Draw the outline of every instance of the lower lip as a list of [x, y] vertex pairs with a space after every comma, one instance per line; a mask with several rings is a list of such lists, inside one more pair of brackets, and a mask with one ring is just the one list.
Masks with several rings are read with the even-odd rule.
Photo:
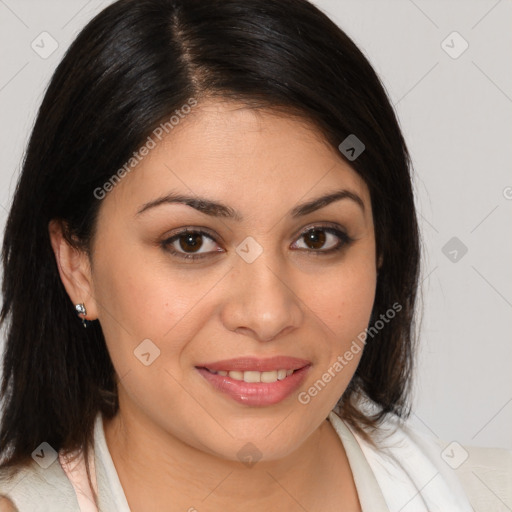
[[196, 368], [203, 377], [216, 389], [228, 395], [237, 402], [245, 405], [254, 406], [266, 406], [276, 404], [282, 401], [292, 394], [303, 382], [311, 365], [309, 365], [295, 371], [284, 379], [273, 383], [249, 383], [212, 373], [204, 368]]

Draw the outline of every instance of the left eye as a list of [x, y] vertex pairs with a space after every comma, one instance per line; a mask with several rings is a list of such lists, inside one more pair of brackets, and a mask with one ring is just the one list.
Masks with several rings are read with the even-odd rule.
[[312, 251], [327, 252], [341, 248], [348, 240], [348, 238], [346, 234], [334, 228], [314, 228], [308, 230], [302, 234], [296, 243], [297, 248]]

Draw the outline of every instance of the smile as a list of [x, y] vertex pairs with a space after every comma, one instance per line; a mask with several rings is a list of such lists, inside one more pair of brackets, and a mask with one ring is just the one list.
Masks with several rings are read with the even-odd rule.
[[206, 367], [196, 367], [197, 372], [209, 383], [211, 389], [220, 396], [229, 398], [240, 404], [255, 407], [275, 405], [283, 401], [297, 391], [304, 381], [312, 365], [306, 364], [299, 368], [293, 369], [282, 368], [275, 370], [260, 371], [256, 370], [227, 370], [213, 369]]

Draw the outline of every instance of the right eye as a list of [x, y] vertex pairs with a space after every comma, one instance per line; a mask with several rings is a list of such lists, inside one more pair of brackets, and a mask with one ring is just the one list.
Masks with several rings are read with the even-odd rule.
[[165, 240], [161, 244], [164, 249], [169, 251], [172, 255], [186, 259], [197, 259], [206, 257], [209, 254], [222, 251], [212, 237], [207, 233], [203, 231], [186, 229]]

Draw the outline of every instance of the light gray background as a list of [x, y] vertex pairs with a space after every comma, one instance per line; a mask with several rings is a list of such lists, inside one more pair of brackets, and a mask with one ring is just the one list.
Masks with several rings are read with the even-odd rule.
[[[399, 116], [414, 162], [417, 200], [424, 246], [423, 280], [423, 310], [412, 424], [444, 440], [483, 446], [512, 447], [512, 175], [511, 171], [512, 123], [512, 1], [346, 0], [315, 0], [316, 4], [328, 13], [364, 51], [383, 80]], [[93, 15], [112, 2], [96, 0], [0, 0], [0, 101], [1, 113], [0, 134], [3, 150], [0, 155], [0, 235], [3, 230], [23, 151], [47, 82], [72, 39]], [[44, 60], [30, 46], [46, 30], [58, 43], [57, 51]], [[454, 235], [469, 249], [465, 255], [456, 246], [441, 250]], [[464, 44], [458, 36], [448, 36], [456, 30], [470, 46], [457, 58], [452, 58], [444, 49], [458, 55]]]

